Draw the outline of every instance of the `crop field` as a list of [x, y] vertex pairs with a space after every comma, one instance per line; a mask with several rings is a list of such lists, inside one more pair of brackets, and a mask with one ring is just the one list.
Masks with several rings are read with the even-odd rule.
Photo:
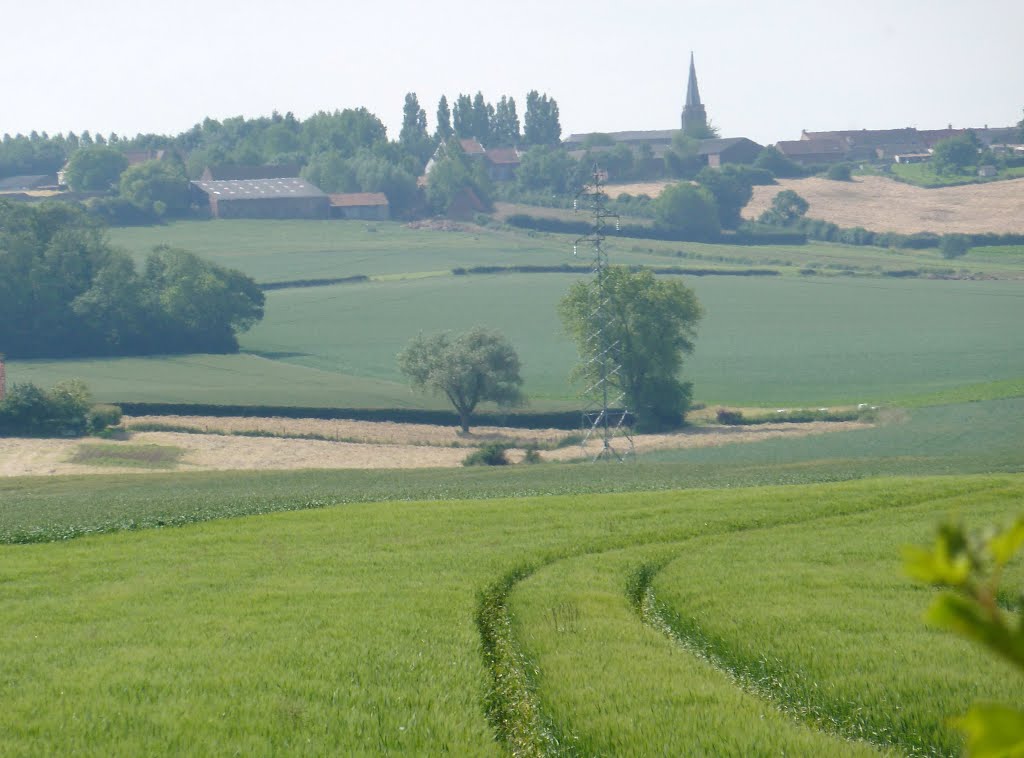
[[[265, 319], [242, 338], [243, 355], [101, 360], [12, 362], [9, 380], [50, 383], [69, 376], [82, 377], [103, 401], [195, 402], [333, 407], [445, 407], [440, 399], [412, 394], [398, 372], [394, 356], [418, 331], [462, 330], [478, 324], [503, 331], [518, 349], [532, 410], [572, 408], [577, 390], [567, 380], [577, 355], [557, 322], [556, 306], [575, 276], [563, 274], [499, 274], [362, 283], [269, 291]], [[1024, 309], [1024, 293], [1014, 281], [937, 281], [913, 279], [688, 277], [705, 309], [696, 348], [684, 371], [695, 384], [695, 399], [703, 403], [771, 407], [885, 402], [954, 389], [962, 385], [1024, 377], [1024, 331], [1018, 328]]]
[[[10, 480], [2, 485], [5, 514], [11, 507], [46, 540], [56, 511], [126, 507], [122, 526], [144, 526], [153, 506], [176, 500], [211, 514], [237, 503], [274, 496], [314, 509], [1, 548], [0, 697], [0, 753], [135, 755], [162, 752], [220, 755], [415, 753], [496, 754], [507, 752], [862, 755], [913, 750], [948, 755], [959, 748], [944, 719], [980, 696], [1020, 701], [1024, 687], [970, 645], [932, 631], [919, 620], [931, 593], [900, 577], [899, 550], [903, 542], [928, 542], [937, 519], [954, 509], [975, 525], [1004, 518], [1018, 507], [1024, 492], [1021, 475], [868, 480], [841, 484], [593, 495], [567, 494], [478, 500], [455, 479], [444, 501], [328, 504], [324, 500], [348, 494], [342, 482], [319, 474], [185, 477]], [[639, 467], [629, 488], [665, 486], [667, 469]]]

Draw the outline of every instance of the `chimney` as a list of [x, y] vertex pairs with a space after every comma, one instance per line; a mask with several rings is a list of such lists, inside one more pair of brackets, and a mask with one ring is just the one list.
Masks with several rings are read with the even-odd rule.
[[5, 364], [4, 360], [5, 356], [3, 353], [0, 353], [0, 401], [3, 401], [6, 393], [6, 381]]

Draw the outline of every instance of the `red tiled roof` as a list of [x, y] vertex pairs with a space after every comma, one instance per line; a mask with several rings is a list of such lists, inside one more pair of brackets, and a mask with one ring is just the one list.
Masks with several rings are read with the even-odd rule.
[[329, 194], [331, 207], [353, 207], [376, 206], [386, 206], [389, 204], [385, 193], [341, 193], [337, 194]]
[[467, 139], [460, 139], [459, 142], [464, 152], [468, 155], [484, 155], [485, 151], [481, 144], [474, 138], [469, 138]]
[[510, 147], [503, 148], [494, 148], [486, 150], [485, 156], [492, 164], [511, 165], [519, 165], [521, 161], [517, 149]]

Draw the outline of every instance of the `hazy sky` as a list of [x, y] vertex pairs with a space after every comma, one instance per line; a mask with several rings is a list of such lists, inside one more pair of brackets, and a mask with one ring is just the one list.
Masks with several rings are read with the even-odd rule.
[[1021, 53], [1024, 6], [1022, 0], [780, 0], [776, 2], [735, 2], [706, 0], [562, 1], [521, 0], [511, 3], [392, 0], [202, 0], [157, 3], [122, 0], [3, 0], [0, 81], [0, 132], [73, 131], [178, 133], [206, 117], [267, 115], [275, 109], [303, 118], [316, 111], [365, 106], [383, 120], [391, 137], [397, 137], [404, 93], [416, 91], [433, 130], [438, 97], [482, 91], [488, 100], [513, 95], [523, 116], [527, 90], [546, 92], [559, 102], [564, 137], [572, 132], [678, 128], [690, 50], [695, 54], [701, 93], [710, 119], [727, 136], [748, 136], [762, 143], [799, 138], [800, 130], [1005, 125], [1020, 121], [1024, 104], [1024, 58]]

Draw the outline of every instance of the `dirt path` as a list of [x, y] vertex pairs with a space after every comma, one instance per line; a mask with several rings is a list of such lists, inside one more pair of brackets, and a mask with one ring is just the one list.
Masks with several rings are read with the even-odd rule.
[[[177, 471], [242, 470], [421, 468], [459, 466], [472, 448], [446, 446], [445, 440], [478, 444], [489, 439], [521, 440], [519, 444], [542, 440], [552, 441], [563, 438], [567, 432], [556, 430], [477, 429], [474, 441], [452, 429], [414, 425], [318, 421], [313, 424], [341, 424], [350, 431], [356, 427], [377, 441], [357, 442], [290, 439], [167, 432], [132, 432], [128, 440], [111, 444], [150, 444], [174, 446], [186, 450]], [[635, 445], [638, 452], [675, 448], [688, 448], [752, 442], [779, 437], [795, 437], [864, 428], [868, 425], [857, 422], [819, 423], [802, 424], [772, 424], [753, 427], [696, 427], [672, 434], [636, 436]], [[90, 444], [97, 440], [49, 440], [0, 438], [0, 476], [31, 476], [64, 474], [123, 473], [147, 473], [147, 469], [81, 465], [68, 462], [80, 444]], [[540, 453], [547, 461], [568, 461], [582, 456], [579, 444]], [[188, 417], [198, 423], [221, 424], [243, 424], [243, 420]], [[519, 463], [524, 452], [520, 449], [510, 451], [510, 460]], [[308, 428], [310, 420], [281, 420]], [[266, 424], [268, 419], [251, 419], [247, 422]], [[595, 454], [596, 442], [588, 448], [588, 454]], [[421, 440], [420, 444], [409, 443], [411, 439]], [[162, 417], [167, 424], [171, 417]]]

